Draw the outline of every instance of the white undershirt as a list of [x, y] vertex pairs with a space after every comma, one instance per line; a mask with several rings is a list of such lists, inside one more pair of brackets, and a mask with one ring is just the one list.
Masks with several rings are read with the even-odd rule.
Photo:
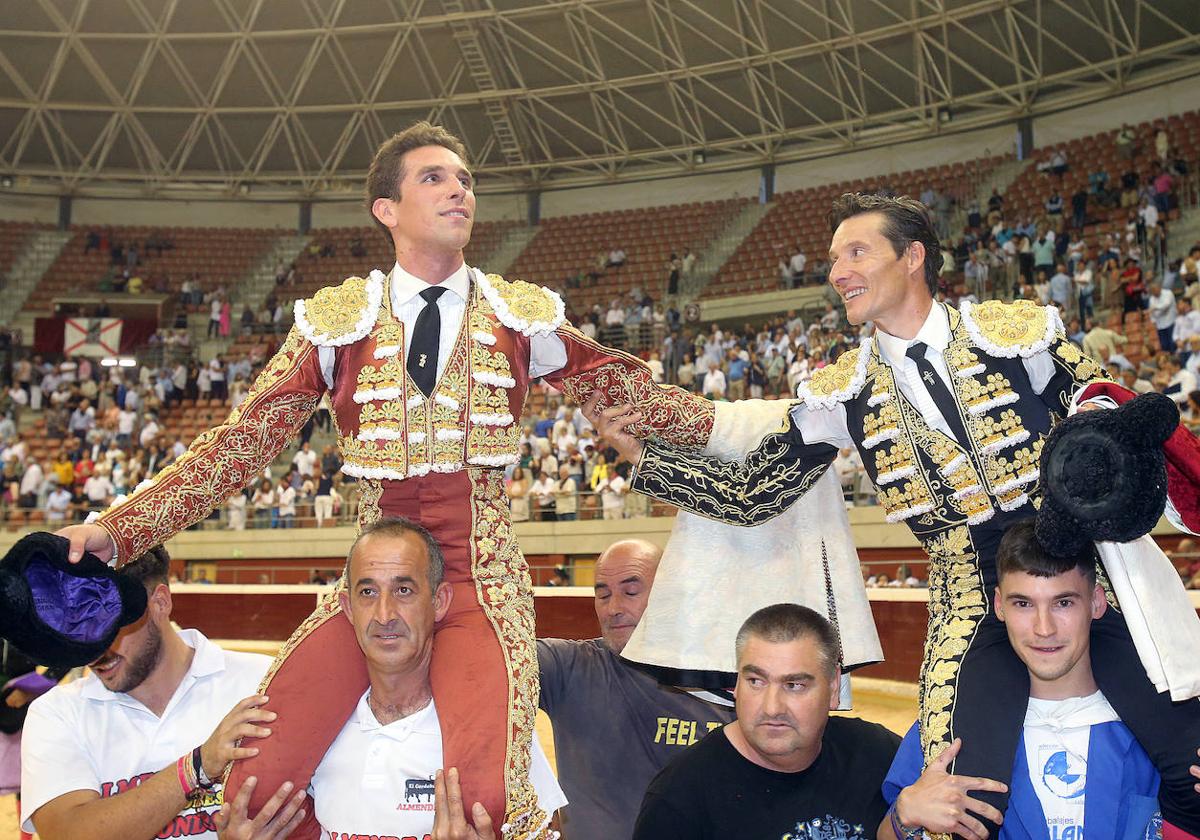
[[[314, 801], [314, 812], [322, 830], [322, 840], [344, 837], [427, 837], [432, 830], [434, 810], [432, 778], [443, 766], [442, 735], [434, 702], [421, 710], [384, 726], [378, 722], [368, 703], [368, 690], [316, 769], [308, 790]], [[533, 742], [530, 778], [542, 808], [549, 815], [567, 803], [535, 735]], [[499, 826], [504, 815], [491, 814], [493, 821]]]
[[1030, 698], [1024, 725], [1024, 743], [1031, 782], [1041, 804], [1049, 835], [1053, 837], [1084, 837], [1085, 792], [1090, 734], [1093, 725], [1120, 720], [1101, 692], [1097, 691], [1090, 696], [1056, 701]]
[[[454, 273], [435, 284], [431, 284], [405, 271], [397, 261], [388, 278], [388, 284], [393, 315], [403, 324], [406, 339], [411, 336], [418, 316], [427, 304], [419, 293], [431, 285], [439, 285], [447, 289], [437, 300], [441, 321], [437, 374], [440, 378], [451, 355], [465, 314], [467, 299], [470, 293], [471, 272], [479, 270], [470, 268], [464, 263]], [[530, 352], [529, 373], [531, 379], [551, 374], [565, 366], [567, 359], [565, 345], [557, 335], [540, 333], [530, 337]], [[327, 386], [332, 390], [335, 353], [335, 348], [323, 346], [318, 348], [319, 363]]]

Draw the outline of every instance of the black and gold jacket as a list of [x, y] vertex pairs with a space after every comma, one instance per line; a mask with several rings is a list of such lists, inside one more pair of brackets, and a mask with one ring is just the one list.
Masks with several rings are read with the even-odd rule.
[[[796, 412], [845, 409], [847, 426], [890, 522], [906, 522], [931, 556], [961, 556], [963, 535], [949, 533], [965, 525], [977, 553], [990, 555], [1002, 532], [1013, 519], [1029, 515], [1038, 484], [1038, 461], [1043, 440], [1055, 421], [1065, 415], [1076, 390], [1104, 376], [1101, 368], [1067, 339], [1055, 309], [1022, 301], [1009, 304], [993, 301], [946, 310], [952, 338], [944, 353], [955, 402], [970, 439], [961, 443], [929, 425], [899, 387], [873, 339], [842, 355], [835, 364], [818, 370], [800, 392], [786, 428], [769, 436], [742, 462], [724, 462], [653, 443], [646, 446], [631, 488], [707, 517], [738, 525], [754, 525], [778, 515], [816, 483], [837, 453], [829, 443], [806, 444], [795, 420]], [[1033, 389], [1022, 359], [1048, 352], [1055, 368], [1052, 378], [1039, 395]]]

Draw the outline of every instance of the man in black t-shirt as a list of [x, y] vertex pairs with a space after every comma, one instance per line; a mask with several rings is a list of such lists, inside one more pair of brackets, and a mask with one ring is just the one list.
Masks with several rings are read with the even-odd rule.
[[634, 840], [705, 840], [800, 840], [855, 840], [872, 837], [887, 809], [880, 787], [901, 739], [879, 725], [856, 719], [828, 717], [839, 701], [838, 639], [832, 625], [814, 610], [795, 604], [777, 604], [755, 612], [741, 627], [736, 640], [738, 679], [735, 691], [737, 719], [688, 749], [650, 783], [634, 831]]

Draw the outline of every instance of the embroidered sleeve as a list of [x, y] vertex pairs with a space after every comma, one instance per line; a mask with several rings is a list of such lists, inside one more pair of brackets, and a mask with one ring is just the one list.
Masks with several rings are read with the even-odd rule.
[[1041, 395], [1042, 400], [1056, 414], [1061, 417], [1065, 416], [1077, 391], [1095, 382], [1107, 382], [1112, 380], [1100, 365], [1067, 338], [1065, 334], [1059, 333], [1055, 338], [1048, 351], [1054, 365], [1054, 373]]
[[657, 444], [646, 444], [630, 488], [707, 518], [735, 525], [757, 525], [779, 515], [811, 488], [830, 466], [838, 450], [827, 444], [805, 444], [793, 424], [787, 430], [769, 435], [743, 462], [720, 460]]
[[108, 510], [96, 520], [112, 537], [121, 562], [127, 562], [208, 515], [214, 507], [258, 478], [262, 470], [295, 436], [316, 407], [325, 389], [316, 348], [293, 327], [279, 350], [262, 371], [242, 404], [231, 413], [224, 423], [198, 436], [184, 454], [149, 480], [123, 502]]
[[710, 401], [679, 388], [654, 383], [650, 369], [642, 360], [624, 352], [604, 347], [567, 324], [556, 331], [567, 351], [567, 360], [564, 367], [545, 378], [577, 403], [586, 402], [597, 389], [601, 392], [600, 409], [624, 403], [635, 404], [645, 419], [626, 428], [631, 434], [644, 439], [655, 439], [675, 446], [699, 449], [705, 446], [712, 430], [715, 413]]

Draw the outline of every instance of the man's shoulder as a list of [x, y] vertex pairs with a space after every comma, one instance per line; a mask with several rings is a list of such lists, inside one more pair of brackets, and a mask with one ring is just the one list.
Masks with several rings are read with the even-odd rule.
[[566, 322], [564, 301], [558, 294], [547, 288], [521, 280], [508, 280], [497, 274], [485, 274], [480, 272], [476, 275], [481, 294], [493, 310], [497, 318], [504, 326], [528, 336], [553, 332]]
[[350, 277], [338, 285], [321, 288], [310, 298], [297, 300], [294, 308], [295, 324], [300, 333], [315, 345], [331, 347], [349, 344], [364, 338], [374, 325], [386, 288], [386, 277], [380, 270], [372, 270], [367, 278]]
[[69, 724], [77, 719], [87, 701], [87, 694], [91, 685], [98, 684], [98, 679], [94, 674], [55, 686], [31, 702], [28, 708], [26, 723], [27, 728], [39, 721], [53, 721], [57, 723]]
[[900, 743], [902, 737], [881, 724], [856, 717], [839, 716], [830, 716], [827, 726], [827, 732], [850, 741], [860, 742], [865, 745], [885, 747], [895, 750]]
[[958, 310], [964, 325], [974, 344], [989, 355], [1003, 358], [1030, 357], [1048, 349], [1065, 331], [1056, 307], [1041, 305], [1024, 299], [1006, 303], [995, 299], [980, 303], [963, 302]]
[[798, 396], [809, 409], [832, 408], [837, 404], [851, 399], [857, 396], [865, 385], [870, 352], [859, 346], [842, 353], [834, 363], [814, 370], [809, 380], [799, 385]]

